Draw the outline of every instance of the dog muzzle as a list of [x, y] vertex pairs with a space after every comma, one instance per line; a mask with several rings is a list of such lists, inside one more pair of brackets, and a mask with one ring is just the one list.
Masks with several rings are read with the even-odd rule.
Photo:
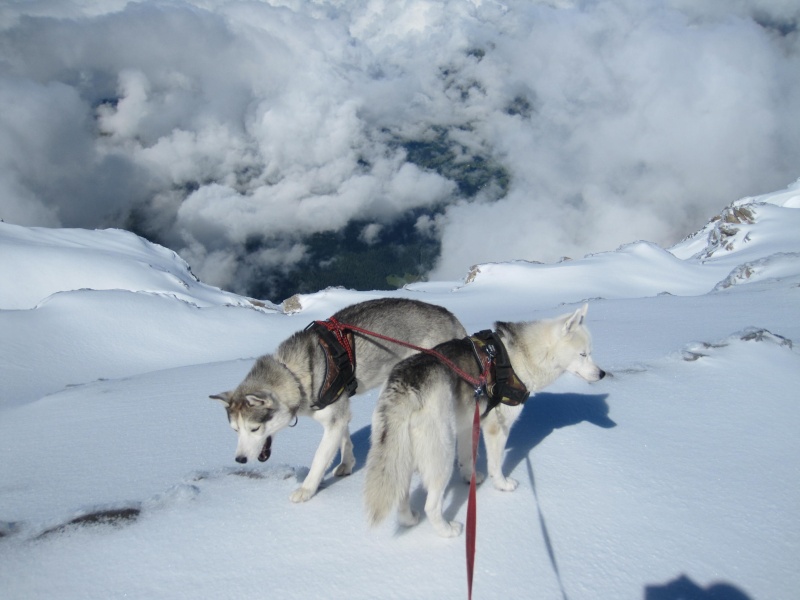
[[271, 448], [272, 440], [271, 436], [268, 436], [257, 459], [261, 462], [264, 462], [268, 460], [271, 455]]

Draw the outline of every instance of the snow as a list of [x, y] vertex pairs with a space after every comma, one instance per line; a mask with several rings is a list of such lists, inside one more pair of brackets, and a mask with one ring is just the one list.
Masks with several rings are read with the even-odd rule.
[[[226, 304], [247, 305], [246, 299], [200, 283], [191, 273], [187, 264], [172, 251], [149, 243], [132, 233], [121, 230], [90, 231], [75, 229], [26, 228], [3, 223], [3, 234], [0, 238], [0, 251], [5, 259], [0, 264], [0, 278], [7, 283], [0, 291], [0, 302], [4, 309], [31, 308], [54, 293], [84, 289], [101, 290], [123, 289], [140, 292], [147, 291], [180, 299], [200, 306]], [[24, 279], [17, 280], [18, 273], [25, 273]], [[19, 281], [25, 285], [11, 285]]]
[[[305, 475], [322, 430], [308, 418], [276, 436], [270, 461], [244, 467], [233, 462], [235, 435], [227, 426], [222, 408], [207, 397], [238, 384], [257, 355], [271, 351], [292, 332], [351, 303], [383, 295], [417, 298], [449, 307], [472, 332], [499, 320], [528, 320], [563, 314], [588, 298], [596, 361], [614, 375], [591, 386], [568, 375], [530, 399], [509, 440], [504, 470], [521, 482], [516, 492], [502, 493], [487, 485], [479, 487], [475, 598], [646, 599], [703, 598], [789, 600], [798, 597], [800, 546], [800, 452], [798, 388], [800, 384], [800, 206], [797, 183], [788, 190], [736, 202], [701, 231], [667, 251], [645, 241], [559, 264], [515, 262], [477, 265], [468, 282], [418, 283], [393, 293], [330, 289], [297, 298], [297, 309], [285, 312], [200, 284], [177, 255], [122, 231], [51, 230], [0, 224], [0, 510], [0, 595], [5, 599], [66, 598], [466, 598], [464, 538], [440, 539], [425, 520], [409, 530], [390, 522], [370, 531], [361, 512], [361, 492], [375, 390], [354, 399], [351, 428], [359, 467], [350, 478], [328, 478], [318, 495], [301, 505], [287, 499]], [[454, 479], [446, 500], [446, 516], [464, 521], [468, 489]], [[749, 216], [741, 222], [725, 218], [743, 207]], [[411, 504], [420, 509], [425, 493], [416, 488]], [[92, 516], [96, 522], [69, 524], [75, 518]], [[104, 510], [121, 518], [103, 522]]]

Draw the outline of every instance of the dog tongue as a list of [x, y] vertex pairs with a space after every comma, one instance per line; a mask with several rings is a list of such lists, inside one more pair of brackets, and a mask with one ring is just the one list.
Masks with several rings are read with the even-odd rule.
[[264, 462], [268, 460], [271, 454], [271, 445], [272, 441], [271, 436], [268, 436], [265, 442], [258, 459], [260, 462]]

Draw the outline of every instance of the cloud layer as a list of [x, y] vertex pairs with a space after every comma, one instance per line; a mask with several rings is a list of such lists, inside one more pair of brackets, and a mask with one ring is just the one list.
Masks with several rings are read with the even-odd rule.
[[[244, 292], [259, 269], [288, 270], [306, 255], [305, 236], [343, 229], [351, 221], [367, 222], [361, 240], [379, 245], [382, 226], [415, 209], [431, 210], [419, 223], [420, 235], [438, 235], [443, 250], [433, 277], [461, 278], [472, 263], [520, 258], [546, 261], [610, 249], [637, 238], [670, 245], [736, 198], [781, 188], [800, 176], [800, 9], [791, 1], [566, 1], [395, 0], [177, 1], [149, 2], [44, 0], [0, 6], [0, 218], [18, 224], [71, 227], [126, 226], [146, 233], [180, 252], [204, 281]], [[497, 176], [482, 178], [470, 193], [453, 173], [471, 173], [489, 166]]]

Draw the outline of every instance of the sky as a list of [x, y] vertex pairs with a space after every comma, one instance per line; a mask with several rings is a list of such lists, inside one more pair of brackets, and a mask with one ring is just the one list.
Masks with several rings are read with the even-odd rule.
[[[671, 249], [635, 240], [616, 250], [553, 265], [521, 261], [482, 263], [470, 281], [419, 282], [393, 292], [362, 292], [334, 288], [300, 296], [292, 309], [262, 305], [196, 280], [181, 257], [125, 231], [33, 228], [0, 222], [0, 588], [3, 600], [240, 598], [423, 599], [466, 598], [465, 536], [441, 539], [424, 516], [416, 527], [400, 528], [392, 517], [374, 530], [367, 526], [362, 500], [371, 415], [379, 390], [364, 391], [353, 398], [351, 429], [357, 466], [349, 478], [326, 477], [317, 496], [295, 505], [288, 496], [303, 481], [322, 430], [307, 416], [274, 437], [270, 461], [242, 466], [234, 461], [236, 438], [219, 403], [207, 397], [240, 383], [259, 354], [271, 352], [295, 331], [350, 304], [379, 296], [414, 298], [448, 307], [472, 333], [500, 320], [525, 321], [570, 313], [589, 299], [586, 324], [593, 336], [593, 359], [610, 374], [593, 385], [567, 374], [528, 400], [509, 437], [502, 469], [520, 482], [515, 492], [499, 492], [487, 482], [478, 487], [474, 599], [535, 598], [543, 600], [796, 600], [800, 586], [799, 464], [800, 319], [800, 180], [785, 189], [734, 204]], [[455, 476], [444, 499], [445, 516], [464, 522], [468, 488]], [[426, 496], [414, 478], [410, 505], [421, 510]], [[486, 470], [482, 448], [477, 468]]]
[[[414, 0], [303, 1], [187, 0], [141, 2], [58, 0], [4, 1], [0, 9], [0, 220], [26, 226], [67, 227], [122, 227], [141, 231], [179, 253], [205, 282], [241, 292], [260, 269], [286, 270], [306, 256], [306, 235], [340, 229], [354, 219], [365, 223], [362, 239], [380, 244], [380, 226], [414, 209], [431, 210], [417, 222], [418, 231], [441, 241], [441, 254], [431, 279], [462, 277], [475, 262], [523, 259], [548, 262], [609, 250], [639, 238], [669, 247], [735, 199], [784, 187], [797, 178], [800, 153], [800, 7], [787, 0], [689, 2], [685, 0], [548, 1]], [[409, 160], [408, 142], [430, 143], [436, 139], [448, 146], [452, 165], [488, 163], [508, 176], [506, 188], [494, 181], [467, 198], [449, 174]]]

